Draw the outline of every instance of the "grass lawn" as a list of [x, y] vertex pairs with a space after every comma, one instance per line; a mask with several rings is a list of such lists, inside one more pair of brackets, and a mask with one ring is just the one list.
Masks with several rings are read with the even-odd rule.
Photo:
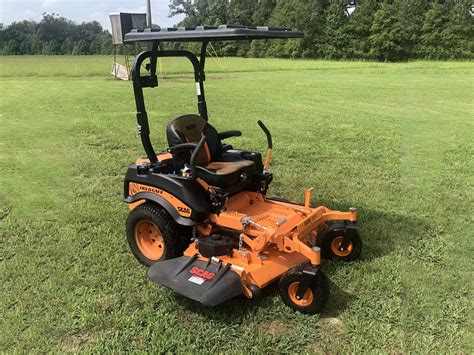
[[[284, 306], [275, 287], [269, 287], [258, 302], [237, 298], [210, 310], [147, 281], [145, 268], [137, 263], [128, 250], [123, 226], [128, 212], [122, 201], [122, 179], [128, 165], [144, 153], [135, 131], [134, 101], [131, 84], [109, 78], [111, 57], [0, 57], [0, 174], [1, 298], [0, 352], [88, 350], [92, 352], [138, 350], [156, 351], [259, 352], [473, 352], [472, 256], [473, 219], [474, 63], [425, 63], [393, 64], [222, 58], [220, 62], [210, 60], [207, 87], [208, 106], [212, 122], [219, 130], [240, 129], [245, 135], [232, 141], [234, 145], [264, 151], [266, 140], [255, 121], [262, 118], [274, 135], [273, 171], [275, 178], [268, 195], [303, 201], [305, 187], [314, 186], [317, 193], [313, 200], [340, 210], [356, 205], [360, 213], [359, 225], [364, 248], [361, 258], [352, 264], [326, 263], [324, 269], [331, 282], [331, 295], [322, 316], [304, 316]], [[182, 61], [163, 61], [164, 76], [158, 89], [148, 91], [150, 121], [156, 148], [165, 148], [165, 125], [174, 115], [196, 112], [195, 91], [189, 69]]]

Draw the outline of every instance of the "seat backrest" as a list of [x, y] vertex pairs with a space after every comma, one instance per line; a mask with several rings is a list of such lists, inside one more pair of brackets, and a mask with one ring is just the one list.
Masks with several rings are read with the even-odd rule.
[[[206, 137], [206, 142], [203, 148], [198, 155], [196, 163], [201, 166], [220, 158], [222, 154], [222, 144], [219, 138], [218, 133], [207, 121], [200, 116], [195, 114], [190, 114], [186, 115], [180, 116], [170, 121], [166, 130], [169, 147], [173, 147], [182, 143], [198, 143], [204, 134]], [[191, 152], [180, 154], [180, 159], [184, 165], [184, 163], [189, 163]]]

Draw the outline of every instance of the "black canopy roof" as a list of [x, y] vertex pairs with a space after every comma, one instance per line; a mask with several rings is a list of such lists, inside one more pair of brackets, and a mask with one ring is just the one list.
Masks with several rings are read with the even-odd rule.
[[303, 32], [293, 31], [291, 29], [267, 27], [256, 27], [232, 25], [222, 25], [217, 27], [206, 26], [190, 27], [151, 29], [146, 29], [142, 31], [133, 30], [125, 34], [124, 39], [124, 43], [144, 42], [173, 42], [192, 42], [215, 41], [240, 40], [267, 39], [272, 39], [299, 38], [303, 37]]

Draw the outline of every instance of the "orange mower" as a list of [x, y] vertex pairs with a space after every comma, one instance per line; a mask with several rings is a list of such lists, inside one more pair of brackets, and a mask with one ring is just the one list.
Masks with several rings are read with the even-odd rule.
[[[312, 189], [306, 190], [304, 205], [265, 196], [274, 176], [268, 171], [272, 149], [272, 137], [266, 126], [258, 121], [268, 141], [268, 148], [264, 160], [260, 153], [235, 148], [222, 141], [242, 135], [240, 131], [219, 132], [209, 123], [204, 91], [206, 51], [210, 41], [300, 38], [304, 33], [278, 28], [231, 26], [136, 30], [130, 28], [131, 21], [124, 21], [122, 30], [124, 43], [151, 42], [152, 49], [137, 55], [132, 68], [132, 78], [137, 110], [138, 131], [147, 156], [129, 167], [124, 183], [124, 199], [131, 210], [126, 223], [126, 234], [132, 252], [139, 261], [149, 267], [148, 275], [151, 280], [189, 298], [208, 306], [215, 306], [239, 295], [254, 299], [261, 295], [261, 289], [279, 280], [279, 291], [285, 304], [298, 311], [310, 314], [320, 312], [329, 296], [329, 284], [321, 269], [321, 258], [354, 261], [361, 253], [362, 244], [357, 232], [357, 211], [352, 207], [348, 212], [334, 211], [323, 206], [311, 207]], [[193, 67], [198, 101], [198, 114], [180, 115], [169, 122], [166, 129], [168, 147], [165, 152], [157, 154], [152, 146], [143, 89], [158, 87], [157, 59], [162, 57], [183, 57], [189, 59]], [[201, 42], [200, 58], [186, 49], [163, 50], [163, 42]]]

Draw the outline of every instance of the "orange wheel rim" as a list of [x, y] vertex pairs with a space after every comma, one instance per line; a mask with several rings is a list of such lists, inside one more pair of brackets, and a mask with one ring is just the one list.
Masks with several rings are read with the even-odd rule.
[[147, 258], [151, 260], [159, 260], [163, 256], [165, 248], [164, 240], [162, 235], [160, 231], [156, 225], [152, 222], [147, 220], [142, 220], [136, 224], [135, 229], [135, 237], [136, 243], [141, 253]]
[[343, 237], [337, 237], [332, 241], [331, 246], [332, 253], [336, 255], [336, 256], [343, 257], [349, 256], [352, 252], [353, 250], [353, 246], [352, 242], [349, 242], [349, 243], [345, 249], [341, 251], [339, 249], [343, 241]]
[[298, 306], [303, 307], [309, 306], [313, 301], [313, 293], [311, 289], [309, 287], [306, 291], [303, 297], [299, 300], [296, 297], [299, 284], [301, 283], [297, 282], [293, 282], [288, 288], [288, 294], [292, 302]]

